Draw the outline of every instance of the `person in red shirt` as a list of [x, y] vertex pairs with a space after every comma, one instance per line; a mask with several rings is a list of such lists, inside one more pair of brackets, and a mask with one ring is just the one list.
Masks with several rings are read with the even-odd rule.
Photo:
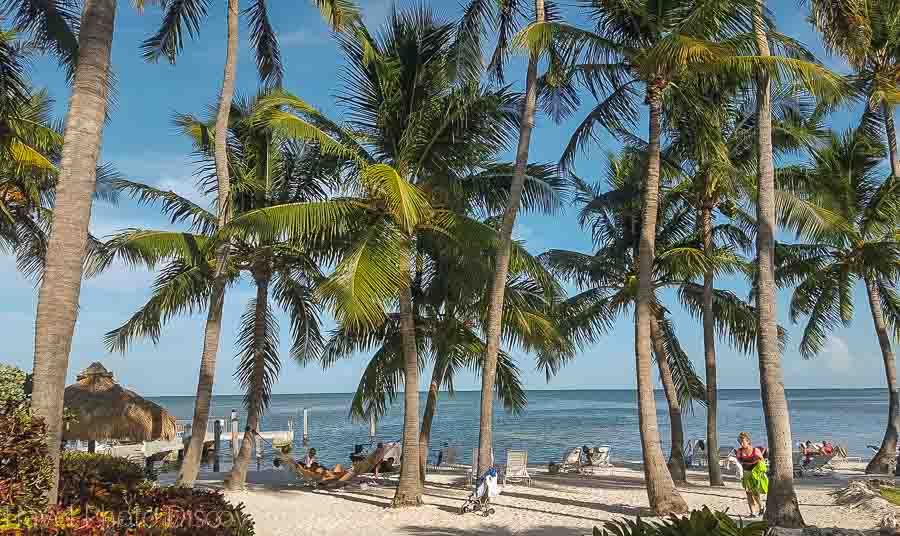
[[760, 495], [766, 491], [758, 488], [753, 479], [752, 473], [757, 464], [764, 461], [764, 457], [761, 449], [752, 447], [750, 436], [745, 432], [741, 432], [738, 437], [740, 445], [735, 451], [735, 455], [743, 470], [742, 486], [745, 490], [751, 517], [758, 514], [762, 515], [762, 507]]

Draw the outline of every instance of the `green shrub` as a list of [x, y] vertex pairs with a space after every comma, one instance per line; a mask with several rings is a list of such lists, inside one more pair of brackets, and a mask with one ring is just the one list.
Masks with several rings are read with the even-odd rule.
[[46, 441], [46, 427], [42, 419], [32, 416], [30, 410], [23, 406], [8, 405], [0, 408], [0, 506], [6, 510], [19, 511], [39, 510], [47, 505], [42, 493], [51, 486], [52, 466], [49, 459]]
[[747, 524], [736, 522], [723, 512], [714, 512], [705, 507], [701, 510], [694, 510], [687, 516], [672, 516], [659, 522], [646, 522], [639, 517], [634, 520], [619, 520], [606, 522], [601, 528], [595, 527], [593, 531], [593, 536], [763, 536], [767, 534], [769, 528], [765, 522], [755, 522]]
[[0, 406], [19, 405], [26, 401], [28, 393], [26, 387], [28, 376], [24, 371], [16, 367], [0, 364]]
[[[60, 505], [64, 507], [77, 506], [81, 508], [120, 509], [124, 507], [131, 496], [138, 494], [142, 488], [148, 487], [148, 476], [142, 466], [124, 458], [101, 454], [95, 454], [80, 452], [67, 452], [62, 457], [60, 471], [59, 496]], [[156, 475], [149, 475], [154, 481]]]

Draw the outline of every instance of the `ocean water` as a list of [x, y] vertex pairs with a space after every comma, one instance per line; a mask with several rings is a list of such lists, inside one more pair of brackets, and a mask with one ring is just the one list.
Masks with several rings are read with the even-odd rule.
[[[525, 411], [517, 415], [507, 414], [500, 405], [495, 405], [494, 428], [494, 448], [499, 461], [506, 448], [528, 449], [530, 464], [542, 464], [559, 458], [567, 448], [584, 445], [611, 445], [614, 459], [639, 460], [640, 450], [636, 393], [632, 390], [541, 390], [527, 392], [528, 404]], [[884, 432], [888, 395], [885, 389], [788, 390], [788, 398], [794, 442], [830, 440], [847, 446], [851, 455], [866, 456], [866, 444], [879, 444]], [[302, 446], [302, 410], [309, 409], [309, 447], [315, 447], [322, 464], [347, 463], [355, 444], [369, 444], [368, 423], [352, 422], [348, 416], [352, 394], [318, 394], [288, 395], [273, 395], [270, 406], [262, 421], [261, 430], [285, 430], [290, 416], [296, 421], [295, 456], [300, 457], [307, 447]], [[460, 448], [463, 462], [469, 462], [478, 440], [480, 392], [458, 390], [453, 397], [441, 392], [433, 426], [430, 448], [438, 448], [446, 443]], [[751, 433], [754, 445], [766, 445], [765, 424], [758, 390], [722, 390], [719, 394], [719, 415], [720, 445], [733, 445], [740, 431]], [[402, 427], [402, 400], [401, 396], [377, 425], [377, 441], [400, 440]], [[696, 403], [684, 416], [686, 439], [705, 438], [705, 409]], [[155, 397], [155, 401], [164, 406], [179, 419], [190, 419], [193, 411], [193, 397]], [[228, 418], [233, 408], [243, 417], [242, 396], [215, 396], [210, 417]], [[657, 391], [658, 420], [664, 449], [668, 449], [669, 429], [665, 397]], [[264, 452], [263, 465], [270, 468], [272, 461], [271, 452]], [[227, 454], [221, 460], [224, 471], [231, 465]], [[425, 408], [423, 392], [419, 409]]]

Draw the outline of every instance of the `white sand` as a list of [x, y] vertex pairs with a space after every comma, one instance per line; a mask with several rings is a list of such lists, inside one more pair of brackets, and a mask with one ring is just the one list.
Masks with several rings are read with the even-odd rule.
[[[647, 498], [639, 468], [636, 464], [620, 464], [611, 476], [604, 471], [593, 475], [551, 475], [537, 467], [533, 472], [535, 479], [532, 486], [508, 485], [494, 502], [496, 513], [488, 518], [475, 514], [458, 515], [458, 509], [470, 491], [463, 472], [430, 473], [425, 492], [425, 506], [418, 508], [388, 509], [396, 481], [388, 480], [380, 485], [353, 486], [340, 491], [314, 491], [303, 487], [285, 470], [250, 472], [247, 491], [226, 493], [229, 500], [243, 503], [256, 522], [256, 534], [262, 536], [291, 535], [351, 535], [370, 536], [395, 534], [448, 536], [483, 535], [569, 536], [590, 534], [592, 528], [606, 520], [641, 514], [646, 517]], [[836, 505], [829, 493], [846, 485], [851, 472], [840, 471], [832, 477], [808, 477], [796, 481], [799, 500], [806, 523], [822, 527], [874, 528], [878, 522], [862, 511]], [[710, 488], [704, 481], [705, 473], [691, 471], [688, 484], [679, 490], [692, 509], [706, 505], [713, 509], [726, 510], [735, 515], [746, 515], [748, 511], [743, 492], [733, 478], [727, 479], [726, 488]], [[219, 486], [222, 474], [202, 475], [204, 485]]]

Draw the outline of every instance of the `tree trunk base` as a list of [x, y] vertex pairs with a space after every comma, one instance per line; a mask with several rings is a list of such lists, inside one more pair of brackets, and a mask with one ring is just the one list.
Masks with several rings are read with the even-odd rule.
[[668, 464], [669, 471], [672, 477], [675, 482], [686, 482], [686, 472], [684, 460], [680, 456], [673, 454], [670, 458]]
[[895, 457], [885, 453], [880, 452], [867, 464], [865, 471], [866, 474], [873, 474], [890, 475], [895, 474], [897, 467], [897, 462]]
[[673, 489], [673, 493], [668, 495], [656, 502], [652, 509], [658, 517], [663, 517], [675, 514], [686, 514], [689, 510], [687, 505], [683, 498]]
[[396, 494], [391, 503], [391, 508], [395, 508], [416, 507], [424, 505], [421, 495], [406, 495]]
[[801, 529], [806, 526], [803, 520], [799, 507], [798, 501], [791, 485], [787, 493], [782, 493], [777, 489], [778, 483], [773, 479], [770, 484], [769, 494], [767, 498], [765, 516], [765, 520], [771, 527], [775, 527]]
[[223, 484], [224, 489], [228, 491], [243, 491], [247, 488], [245, 485], [237, 483], [232, 480], [230, 476], [224, 479]]

